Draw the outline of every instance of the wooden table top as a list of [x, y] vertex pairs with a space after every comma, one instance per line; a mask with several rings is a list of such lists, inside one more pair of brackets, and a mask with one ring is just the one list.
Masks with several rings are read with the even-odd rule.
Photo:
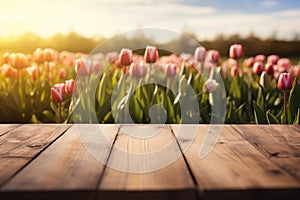
[[[84, 145], [78, 133], [78, 125], [45, 124], [41, 125], [29, 124], [2, 124], [0, 130], [0, 199], [103, 199], [225, 199], [300, 199], [300, 126], [280, 125], [224, 125], [220, 136], [211, 152], [204, 158], [199, 159], [199, 149], [205, 138], [209, 125], [197, 125], [197, 131], [192, 141], [187, 141], [177, 135], [179, 125], [165, 125], [160, 128], [158, 134], [147, 138], [141, 138], [130, 136], [121, 128], [117, 125], [82, 125], [81, 134], [93, 135], [87, 144], [91, 146]], [[104, 163], [100, 161], [87, 150], [104, 144], [101, 155], [105, 159]], [[142, 161], [129, 162], [127, 157], [119, 152], [129, 152], [136, 155], [144, 155]], [[176, 154], [180, 152], [178, 158], [166, 166], [161, 167], [156, 165]], [[166, 154], [160, 154], [147, 162], [151, 153], [158, 152], [167, 145], [171, 146]], [[103, 143], [97, 136], [95, 126], [100, 127], [109, 142]], [[131, 169], [138, 170], [147, 165], [157, 169], [146, 172], [133, 173]], [[191, 144], [185, 152], [183, 146], [190, 142]], [[123, 166], [122, 171], [118, 170], [118, 163]], [[127, 165], [129, 173], [125, 171]]]

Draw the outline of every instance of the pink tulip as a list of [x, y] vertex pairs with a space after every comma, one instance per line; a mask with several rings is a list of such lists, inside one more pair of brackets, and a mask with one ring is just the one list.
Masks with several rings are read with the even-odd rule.
[[174, 77], [177, 73], [177, 69], [175, 64], [171, 63], [170, 64], [166, 64], [165, 67], [165, 75], [168, 77]]
[[92, 68], [90, 62], [86, 61], [88, 60], [82, 59], [77, 59], [75, 62], [75, 72], [79, 75], [88, 75], [92, 73]]
[[133, 54], [132, 50], [124, 48], [123, 48], [120, 53], [119, 55], [119, 59], [118, 60], [120, 65], [122, 66], [126, 66], [131, 64], [133, 59]]
[[60, 79], [65, 79], [67, 75], [67, 72], [65, 68], [60, 68], [58, 72], [58, 75]]
[[288, 91], [292, 89], [293, 83], [293, 79], [291, 74], [289, 73], [281, 73], [278, 80], [278, 88], [279, 90]]
[[274, 65], [271, 63], [267, 63], [265, 66], [265, 72], [270, 75], [273, 75], [274, 73]]
[[230, 46], [229, 53], [230, 58], [234, 59], [238, 59], [242, 57], [243, 57], [244, 53], [242, 45], [238, 44], [234, 44]]
[[234, 77], [238, 74], [238, 67], [237, 66], [233, 66], [231, 69], [231, 76]]
[[248, 68], [252, 68], [255, 62], [255, 61], [254, 57], [250, 57], [246, 59], [245, 58], [244, 65], [247, 66]]
[[72, 93], [76, 92], [76, 84], [74, 80], [75, 79], [69, 79], [71, 80], [66, 80], [65, 83], [65, 93], [68, 94], [74, 94]]
[[255, 56], [255, 61], [258, 62], [264, 62], [265, 58], [265, 55], [261, 54]]
[[279, 56], [277, 55], [271, 55], [267, 57], [267, 63], [269, 63], [275, 65], [276, 65], [279, 59]]
[[137, 77], [144, 77], [147, 71], [147, 70], [143, 62], [141, 62], [138, 64], [134, 62], [132, 63], [131, 64], [129, 70], [129, 72], [130, 76]]
[[194, 57], [195, 61], [202, 62], [205, 60], [206, 54], [206, 49], [203, 47], [197, 47], [194, 53]]
[[206, 88], [206, 92], [211, 93], [215, 91], [219, 85], [216, 81], [216, 80], [209, 78], [206, 82], [205, 84]]
[[252, 70], [253, 72], [253, 74], [260, 75], [264, 70], [264, 64], [261, 62], [255, 62]]
[[51, 88], [51, 95], [52, 101], [56, 103], [60, 103], [64, 100], [65, 94], [65, 84], [63, 83], [59, 84], [55, 84], [54, 87]]
[[144, 61], [147, 63], [155, 63], [158, 59], [158, 51], [156, 47], [152, 46], [147, 46], [145, 52], [144, 57]]
[[284, 72], [282, 71], [286, 71], [291, 67], [291, 63], [289, 59], [287, 58], [282, 58], [278, 60], [277, 64], [279, 67], [279, 71]]
[[218, 51], [214, 50], [209, 50], [207, 54], [207, 60], [214, 63], [218, 65], [220, 64], [220, 55]]

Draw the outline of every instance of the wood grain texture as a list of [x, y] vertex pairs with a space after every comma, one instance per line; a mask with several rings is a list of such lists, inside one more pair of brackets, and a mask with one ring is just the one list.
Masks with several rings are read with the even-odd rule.
[[42, 130], [40, 125], [27, 124], [25, 125], [21, 125], [10, 131], [0, 137], [0, 174], [0, 187], [12, 176], [16, 173], [24, 166], [29, 162], [52, 142], [62, 134], [70, 125], [44, 125]]
[[[99, 133], [97, 128], [94, 128], [98, 125], [87, 125], [77, 125], [77, 128], [73, 125], [69, 130], [38, 157], [19, 173], [2, 188], [2, 192], [5, 192], [5, 195], [11, 195], [10, 191], [18, 191], [22, 192], [29, 197], [38, 198], [41, 193], [45, 191], [45, 197], [53, 197], [61, 199], [65, 198], [78, 199], [91, 199], [95, 198], [97, 185], [104, 167], [103, 163], [95, 159], [89, 152], [77, 133], [79, 131], [87, 136], [85, 139], [86, 144], [91, 145], [93, 149], [97, 145], [96, 143], [102, 142], [97, 140]], [[101, 127], [106, 136], [109, 136], [109, 141], [111, 145], [114, 138], [117, 133], [118, 129], [115, 125], [106, 125]], [[105, 147], [106, 152], [98, 152], [104, 154], [108, 154], [111, 147], [109, 145]], [[54, 191], [53, 195], [47, 193], [50, 191]], [[92, 141], [88, 139], [94, 139]]]
[[20, 124], [1, 124], [0, 127], [0, 137], [4, 135], [10, 131], [11, 130], [17, 127], [18, 126], [20, 126]]
[[[150, 138], [139, 138], [128, 135], [121, 129], [119, 133], [108, 162], [108, 166], [105, 170], [102, 180], [99, 186], [99, 190], [98, 199], [119, 199], [120, 195], [124, 199], [145, 199], [191, 199], [195, 198], [195, 186], [187, 168], [186, 164], [183, 159], [179, 148], [169, 126], [161, 127], [161, 125], [153, 125], [154, 129], [158, 132]], [[165, 165], [164, 161], [176, 155], [179, 157], [168, 165]], [[140, 134], [145, 136], [145, 132]]]
[[[193, 143], [185, 154], [189, 165], [198, 184], [200, 195], [206, 199], [219, 199], [224, 197], [237, 199], [237, 197], [243, 198], [248, 196], [252, 199], [260, 198], [261, 195], [265, 199], [272, 199], [272, 195], [268, 195], [268, 189], [272, 190], [281, 189], [286, 192], [286, 190], [295, 189], [296, 193], [291, 193], [287, 192], [287, 194], [292, 194], [291, 198], [300, 193], [299, 192], [300, 183], [286, 172], [277, 166], [256, 149], [229, 125], [224, 125], [221, 135], [217, 143], [209, 154], [204, 159], [199, 159], [200, 148], [204, 140], [208, 127], [206, 126], [199, 125], [200, 127]], [[176, 127], [173, 127], [176, 134]]]
[[259, 126], [259, 127], [247, 125], [243, 125], [237, 126], [235, 124], [234, 128], [248, 141], [257, 149], [277, 165], [288, 172], [300, 181], [300, 126], [284, 125], [274, 125], [270, 126], [264, 125]]

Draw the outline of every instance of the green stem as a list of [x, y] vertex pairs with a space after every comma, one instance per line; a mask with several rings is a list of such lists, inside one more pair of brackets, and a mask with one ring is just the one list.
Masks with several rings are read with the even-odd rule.
[[289, 123], [288, 122], [288, 121], [287, 118], [288, 120], [287, 113], [287, 98], [286, 100], [287, 96], [286, 91], [284, 91], [284, 110], [285, 120], [285, 124]]
[[60, 101], [59, 106], [59, 123], [63, 122], [62, 121], [62, 104]]

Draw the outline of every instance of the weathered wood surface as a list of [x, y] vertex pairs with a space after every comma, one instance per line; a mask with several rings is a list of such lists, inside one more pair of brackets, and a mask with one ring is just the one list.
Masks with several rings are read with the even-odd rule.
[[[129, 135], [123, 127], [132, 125], [40, 125], [0, 125], [0, 199], [125, 199], [273, 199], [300, 199], [300, 126], [294, 126], [224, 125], [220, 136], [209, 154], [203, 158], [199, 157], [201, 146], [205, 140], [209, 125], [198, 125], [196, 131], [195, 138], [187, 137], [181, 137], [178, 133], [180, 126], [192, 126], [190, 125], [152, 125], [152, 130], [157, 131], [152, 135], [144, 131], [137, 135]], [[177, 159], [169, 161], [173, 156]]]

